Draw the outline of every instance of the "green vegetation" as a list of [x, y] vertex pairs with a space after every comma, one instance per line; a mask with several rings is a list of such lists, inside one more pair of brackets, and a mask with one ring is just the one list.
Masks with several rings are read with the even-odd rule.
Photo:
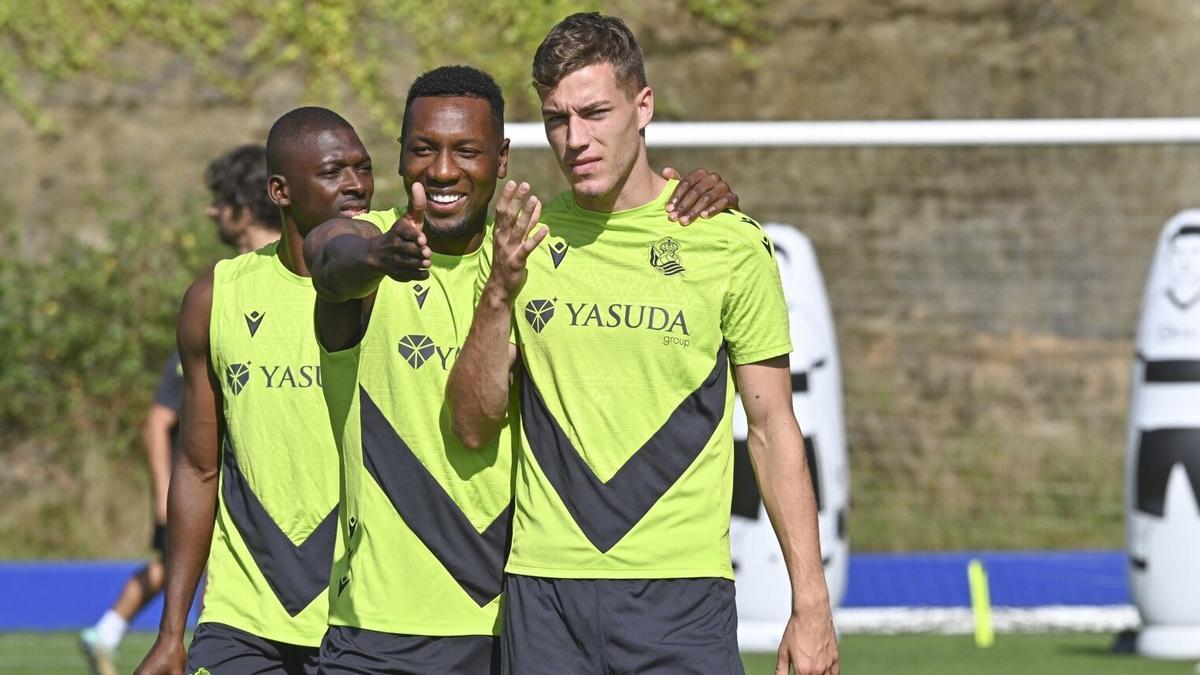
[[[217, 0], [201, 3], [182, 0], [47, 0], [41, 3], [0, 2], [0, 98], [15, 106], [40, 134], [53, 135], [61, 130], [29, 92], [78, 74], [131, 80], [137, 73], [116, 63], [112, 57], [123, 44], [137, 40], [184, 57], [203, 79], [231, 98], [245, 98], [266, 80], [288, 71], [301, 77], [308, 92], [319, 92], [326, 104], [337, 106], [350, 100], [363, 104], [377, 122], [393, 121], [403, 89], [391, 86], [385, 75], [399, 51], [408, 61], [414, 54], [421, 69], [459, 61], [487, 68], [508, 93], [516, 118], [529, 116], [534, 96], [528, 85], [529, 58], [549, 27], [571, 12], [601, 10], [635, 18], [645, 8], [635, 0], [607, 3], [590, 0], [546, 0], [532, 3], [515, 0], [465, 0], [443, 8], [412, 0], [277, 0], [267, 3], [250, 0]], [[678, 8], [729, 35], [729, 49], [746, 60], [746, 38], [766, 35], [765, 1], [719, 2], [712, 0], [677, 0]]]
[[0, 344], [5, 345], [5, 366], [0, 371], [0, 425], [7, 431], [0, 457], [7, 467], [0, 484], [8, 505], [0, 517], [0, 558], [114, 553], [113, 543], [128, 539], [128, 528], [137, 528], [139, 546], [148, 540], [148, 524], [125, 522], [117, 508], [132, 495], [148, 500], [139, 436], [140, 426], [163, 364], [173, 344], [175, 317], [183, 291], [204, 266], [221, 255], [212, 226], [196, 205], [184, 219], [154, 203], [145, 187], [135, 184], [104, 198], [96, 195], [94, 209], [103, 216], [103, 227], [56, 238], [23, 223], [5, 221], [0, 232], [6, 253], [0, 260]]

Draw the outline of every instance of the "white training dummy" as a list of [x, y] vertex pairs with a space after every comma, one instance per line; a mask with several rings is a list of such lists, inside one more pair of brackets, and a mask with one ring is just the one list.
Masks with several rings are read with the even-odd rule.
[[1200, 210], [1187, 210], [1171, 218], [1161, 234], [1147, 280], [1136, 341], [1137, 353], [1133, 371], [1132, 404], [1127, 440], [1127, 533], [1131, 589], [1144, 624], [1137, 638], [1137, 649], [1142, 655], [1163, 658], [1200, 658], [1200, 427]]

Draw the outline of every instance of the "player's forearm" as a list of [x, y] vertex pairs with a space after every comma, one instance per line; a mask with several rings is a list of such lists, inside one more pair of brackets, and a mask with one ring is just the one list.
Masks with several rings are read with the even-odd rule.
[[447, 389], [453, 430], [465, 445], [472, 448], [479, 448], [496, 438], [506, 421], [508, 407], [514, 349], [509, 341], [511, 325], [511, 307], [507, 298], [497, 287], [489, 283], [485, 289], [476, 311], [474, 322], [449, 379]]
[[763, 500], [783, 553], [791, 582], [793, 612], [828, 611], [829, 602], [821, 557], [817, 513], [812, 482], [804, 456], [803, 437], [793, 418], [789, 419], [768, 419], [757, 425], [751, 425], [748, 443]]
[[199, 468], [181, 456], [172, 475], [168, 503], [169, 542], [167, 559], [163, 614], [160, 624], [160, 632], [165, 635], [182, 637], [186, 624], [187, 616], [209, 553], [214, 526], [218, 484], [218, 471], [215, 467]]
[[343, 221], [332, 221], [318, 227], [305, 238], [305, 256], [310, 268], [314, 286], [319, 296], [328, 302], [339, 303], [347, 300], [363, 298], [376, 290], [384, 275], [374, 261], [371, 239], [379, 232], [368, 224], [363, 223], [352, 226]]
[[152, 494], [152, 501], [156, 524], [165, 522], [167, 515], [167, 498], [171, 472], [171, 449], [170, 430], [159, 425], [148, 422], [143, 429], [143, 440], [147, 456], [147, 461], [151, 476]]

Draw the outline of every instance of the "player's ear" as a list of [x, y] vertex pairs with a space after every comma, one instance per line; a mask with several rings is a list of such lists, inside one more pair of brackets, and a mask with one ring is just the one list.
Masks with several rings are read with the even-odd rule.
[[505, 178], [507, 174], [507, 164], [509, 153], [510, 143], [510, 139], [506, 138], [502, 141], [500, 148], [498, 160], [498, 165], [497, 178]]
[[290, 198], [286, 178], [278, 174], [273, 174], [268, 179], [267, 190], [268, 196], [274, 204], [280, 207], [286, 207], [290, 206]]
[[638, 111], [639, 125], [639, 130], [644, 130], [653, 118], [654, 106], [653, 94], [650, 87], [646, 86], [634, 96], [634, 103]]

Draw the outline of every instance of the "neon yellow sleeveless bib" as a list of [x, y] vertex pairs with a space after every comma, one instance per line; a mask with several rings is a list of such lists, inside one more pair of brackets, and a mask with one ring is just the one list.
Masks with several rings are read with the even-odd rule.
[[[511, 519], [511, 449], [507, 432], [499, 442], [479, 451], [464, 448], [450, 430], [445, 399], [446, 380], [472, 323], [479, 251], [461, 257], [435, 254], [429, 280], [404, 284], [385, 279], [378, 289], [367, 330], [358, 347], [321, 356], [325, 393], [342, 459], [344, 497], [341, 522], [347, 553], [335, 563], [331, 592], [330, 623], [391, 633], [431, 636], [497, 635], [502, 573]], [[362, 217], [383, 229], [388, 229], [403, 212], [395, 209]]]
[[322, 394], [322, 377], [312, 319], [315, 296], [310, 280], [288, 271], [276, 255], [277, 243], [220, 263], [215, 267], [210, 332], [212, 366], [220, 381], [224, 424], [222, 437], [219, 505], [207, 570], [207, 584], [200, 622], [220, 622], [264, 638], [297, 645], [318, 646], [327, 626], [329, 573], [337, 544], [338, 467], [336, 451]]

